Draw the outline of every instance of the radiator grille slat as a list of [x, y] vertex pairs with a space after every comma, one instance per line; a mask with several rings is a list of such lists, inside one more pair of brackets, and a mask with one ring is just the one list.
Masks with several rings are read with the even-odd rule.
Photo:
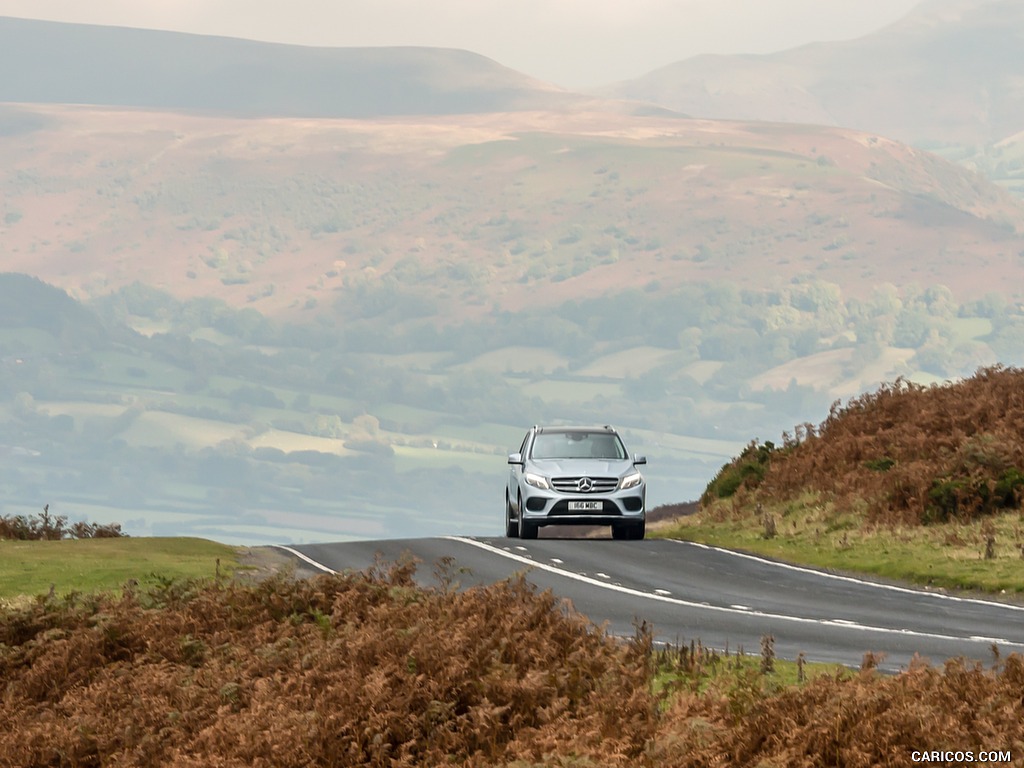
[[610, 477], [598, 477], [573, 476], [569, 477], [554, 477], [551, 482], [554, 489], [560, 492], [571, 493], [608, 493], [614, 491], [618, 485], [618, 478]]

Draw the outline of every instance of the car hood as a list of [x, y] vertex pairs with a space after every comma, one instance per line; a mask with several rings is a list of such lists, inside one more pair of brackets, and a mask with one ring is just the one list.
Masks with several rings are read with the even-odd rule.
[[628, 460], [576, 459], [552, 459], [550, 460], [533, 460], [529, 462], [527, 468], [554, 477], [561, 476], [620, 477], [633, 467], [632, 462]]

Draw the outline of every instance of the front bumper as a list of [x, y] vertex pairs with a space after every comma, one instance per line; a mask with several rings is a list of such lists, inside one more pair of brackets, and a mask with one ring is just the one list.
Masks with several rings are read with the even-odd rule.
[[[540, 526], [551, 525], [607, 525], [619, 522], [640, 522], [645, 520], [646, 507], [645, 498], [645, 484], [631, 489], [607, 493], [577, 494], [570, 495], [528, 487], [528, 492], [524, 489], [521, 519]], [[601, 502], [601, 510], [569, 510], [570, 502]]]

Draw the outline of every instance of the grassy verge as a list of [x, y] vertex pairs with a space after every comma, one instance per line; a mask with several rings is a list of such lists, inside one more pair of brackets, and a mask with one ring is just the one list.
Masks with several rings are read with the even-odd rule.
[[[838, 514], [830, 505], [810, 496], [782, 506], [762, 508], [761, 513], [722, 502], [669, 526], [651, 532], [651, 536], [682, 539], [754, 553], [789, 562], [948, 589], [1024, 595], [1024, 517], [1016, 512], [984, 518], [983, 522], [938, 524], [929, 526], [873, 527], [865, 525], [862, 518], [854, 513]], [[774, 535], [768, 530], [774, 522]]]
[[56, 593], [112, 591], [121, 588], [128, 579], [136, 579], [142, 587], [168, 579], [214, 578], [220, 560], [221, 573], [225, 575], [238, 568], [238, 555], [235, 547], [197, 538], [126, 538], [43, 541], [20, 541], [0, 540], [0, 600], [10, 600], [20, 596], [47, 593], [52, 584]]
[[743, 692], [769, 696], [784, 690], [801, 687], [823, 677], [830, 677], [838, 680], [851, 678], [857, 673], [844, 665], [775, 658], [773, 647], [763, 645], [759, 656], [737, 650], [731, 653], [707, 648], [698, 643], [662, 648], [654, 652], [653, 692], [668, 701], [684, 690], [698, 695], [710, 691], [717, 691], [729, 696]]

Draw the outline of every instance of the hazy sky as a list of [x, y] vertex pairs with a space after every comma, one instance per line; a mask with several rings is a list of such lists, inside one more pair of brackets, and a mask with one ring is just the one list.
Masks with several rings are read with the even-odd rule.
[[361, 46], [412, 45], [461, 48], [477, 52], [521, 72], [568, 87], [598, 85], [629, 78], [700, 53], [767, 53], [815, 41], [853, 39], [900, 19], [921, 0], [0, 0], [0, 15], [172, 30], [319, 46]]

